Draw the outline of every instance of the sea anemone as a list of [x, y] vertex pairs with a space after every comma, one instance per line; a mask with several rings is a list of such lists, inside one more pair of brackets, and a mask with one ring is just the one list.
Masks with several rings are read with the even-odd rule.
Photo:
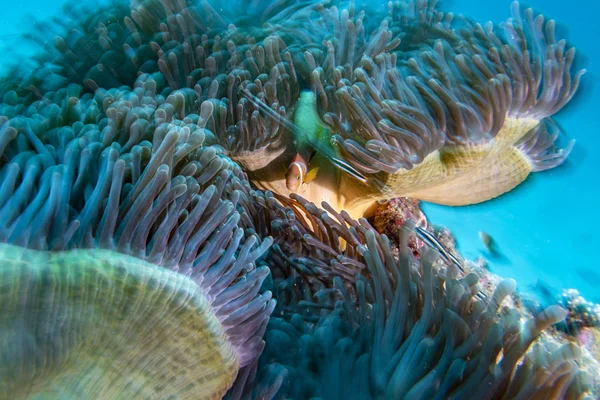
[[[555, 150], [558, 131], [548, 118], [560, 110], [574, 95], [584, 71], [572, 72], [575, 50], [554, 37], [554, 21], [546, 22], [529, 9], [522, 14], [516, 1], [512, 6], [513, 18], [499, 27], [490, 23], [483, 27], [463, 18], [459, 19], [436, 10], [434, 2], [411, 2], [389, 3], [389, 14], [378, 20], [378, 14], [368, 15], [354, 9], [320, 5], [286, 14], [286, 21], [276, 21], [279, 35], [292, 43], [279, 39], [281, 53], [287, 56], [278, 68], [283, 71], [294, 70], [294, 79], [313, 92], [318, 119], [309, 123], [326, 125], [331, 143], [322, 144], [366, 178], [364, 183], [343, 171], [322, 168], [326, 176], [302, 187], [297, 193], [315, 202], [325, 199], [336, 209], [344, 209], [357, 218], [376, 200], [405, 196], [451, 205], [473, 204], [493, 198], [515, 187], [532, 171], [540, 171], [558, 166], [568, 157], [573, 141], [565, 149]], [[290, 161], [290, 154], [275, 162], [256, 153], [269, 166], [249, 178], [260, 187], [286, 196], [291, 192], [284, 184], [285, 158]], [[286, 113], [291, 116], [296, 110], [286, 103]], [[260, 101], [266, 110], [271, 101]], [[303, 26], [312, 26], [309, 33]]]
[[[572, 72], [575, 50], [555, 39], [554, 24], [528, 9], [522, 14], [516, 1], [512, 6], [513, 18], [501, 25], [481, 25], [437, 10], [435, 1], [389, 2], [387, 14], [358, 12], [352, 4], [339, 9], [335, 4], [282, 2], [256, 15], [255, 20], [241, 19], [239, 27], [226, 21], [204, 1], [195, 6], [150, 0], [134, 3], [129, 16], [118, 6], [112, 19], [102, 13], [83, 19], [83, 31], [63, 28], [68, 33], [42, 61], [43, 65], [20, 84], [19, 95], [31, 90], [38, 97], [69, 82], [80, 84], [87, 90], [133, 85], [138, 73], [150, 73], [164, 97], [177, 89], [179, 113], [198, 112], [202, 107], [210, 117], [207, 125], [229, 157], [242, 166], [255, 186], [287, 197], [291, 191], [286, 185], [285, 174], [298, 149], [299, 134], [290, 120], [296, 116], [299, 91], [312, 90], [314, 111], [302, 126], [323, 125], [328, 131], [319, 147], [328, 149], [314, 180], [296, 190], [310, 201], [326, 200], [337, 210], [345, 209], [354, 217], [361, 217], [375, 200], [409, 197], [450, 205], [472, 204], [490, 199], [514, 188], [532, 172], [560, 166], [570, 152], [572, 141], [565, 149], [555, 150], [558, 131], [548, 118], [560, 110], [573, 96], [584, 71]], [[331, 154], [348, 169], [333, 168]], [[93, 33], [88, 26], [98, 27]]]
[[[298, 237], [296, 241], [310, 243], [307, 237], [327, 237], [321, 240], [327, 246], [295, 248], [295, 258], [271, 258], [271, 269], [274, 277], [273, 290], [279, 302], [270, 322], [265, 338], [267, 345], [261, 359], [260, 382], [282, 382], [277, 398], [308, 398], [487, 399], [579, 399], [588, 388], [589, 377], [579, 370], [580, 349], [570, 342], [561, 346], [537, 338], [551, 325], [564, 319], [568, 311], [558, 306], [550, 306], [528, 321], [514, 308], [504, 305], [515, 289], [516, 283], [511, 279], [500, 282], [494, 292], [479, 296], [478, 276], [473, 272], [463, 276], [450, 267], [439, 267], [439, 254], [427, 247], [422, 248], [420, 257], [416, 258], [408, 245], [409, 231], [403, 231], [399, 242], [400, 256], [395, 258], [388, 237], [379, 234], [364, 221], [355, 221], [320, 209], [297, 196], [292, 206], [310, 216], [302, 225], [310, 232]], [[311, 269], [325, 261], [336, 262], [361, 272], [355, 278], [347, 279], [345, 274], [322, 275], [319, 268]], [[336, 244], [346, 240], [348, 244], [342, 252]]]
[[[203, 0], [193, 5], [181, 0], [143, 0], [126, 7], [117, 2], [99, 10], [67, 7], [68, 18], [58, 18], [26, 37], [43, 46], [32, 69], [14, 69], [0, 84], [0, 248], [2, 283], [0, 397], [183, 397], [262, 397], [402, 397], [461, 396], [466, 392], [491, 398], [539, 396], [577, 398], [587, 387], [575, 361], [579, 349], [567, 346], [549, 358], [543, 343], [527, 352], [542, 330], [564, 317], [564, 310], [553, 306], [521, 327], [518, 312], [500, 307], [515, 286], [508, 280], [486, 298], [476, 296], [477, 276], [442, 266], [431, 251], [421, 252], [419, 261], [406, 251], [406, 236], [401, 236], [399, 259], [391, 253], [389, 241], [359, 217], [373, 201], [402, 195], [450, 204], [467, 204], [492, 198], [520, 183], [530, 171], [552, 168], [564, 160], [569, 151], [555, 151], [556, 129], [547, 119], [571, 99], [581, 74], [570, 77], [574, 51], [554, 39], [553, 26], [526, 10], [524, 25], [517, 6], [504, 34], [437, 11], [433, 0], [390, 3], [387, 17], [325, 3], [285, 0], [263, 10], [258, 1], [250, 18], [222, 15]], [[285, 184], [286, 169], [300, 148], [294, 118], [310, 115], [301, 126], [324, 125], [326, 144], [317, 176], [293, 195]], [[312, 93], [309, 112], [298, 112], [298, 98], [304, 89]], [[258, 366], [266, 330], [267, 350]], [[60, 36], [47, 46], [52, 31]]]
[[[205, 135], [201, 116], [178, 118], [172, 103], [178, 101], [176, 92], [162, 101], [153, 90], [155, 83], [141, 75], [134, 91], [113, 89], [74, 97], [81, 88], [74, 86], [55, 94], [66, 99], [62, 112], [78, 119], [68, 126], [47, 126], [53, 121], [66, 122], [52, 115], [56, 109], [46, 98], [32, 103], [25, 114], [2, 122], [0, 233], [2, 265], [2, 358], [0, 378], [2, 398], [83, 396], [99, 398], [164, 396], [221, 398], [238, 377], [242, 388], [264, 345], [262, 336], [275, 303], [270, 292], [259, 289], [270, 270], [259, 261], [273, 240], [245, 232], [236, 206], [242, 193], [234, 188], [245, 178], [241, 170], [214, 147], [203, 146]], [[103, 115], [96, 124], [81, 122], [100, 107]], [[67, 104], [77, 104], [77, 110], [69, 110]]]

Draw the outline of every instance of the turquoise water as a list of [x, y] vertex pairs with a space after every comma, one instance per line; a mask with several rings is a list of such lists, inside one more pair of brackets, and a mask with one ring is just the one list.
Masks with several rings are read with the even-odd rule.
[[[577, 97], [554, 118], [562, 129], [566, 138], [576, 138], [576, 145], [567, 162], [557, 169], [530, 175], [526, 182], [507, 194], [486, 203], [465, 207], [446, 207], [425, 203], [424, 208], [432, 223], [449, 226], [457, 238], [460, 252], [467, 258], [487, 257], [492, 271], [502, 276], [516, 278], [522, 291], [528, 291], [539, 282], [543, 282], [558, 293], [563, 288], [577, 287], [588, 300], [600, 302], [597, 289], [600, 284], [600, 273], [594, 265], [597, 251], [600, 247], [600, 236], [595, 232], [600, 220], [600, 209], [596, 200], [600, 197], [600, 156], [597, 151], [600, 146], [600, 119], [598, 113], [600, 94], [596, 84], [600, 73], [600, 43], [597, 39], [596, 18], [600, 5], [592, 0], [577, 0], [577, 7], [567, 7], [562, 0], [532, 0], [522, 5], [530, 6], [559, 23], [559, 37], [564, 37], [577, 48], [579, 66], [587, 69]], [[0, 60], [2, 66], [20, 59], [28, 50], [26, 44], [17, 41], [17, 34], [33, 27], [36, 19], [45, 18], [60, 12], [61, 1], [35, 1], [23, 3], [14, 2], [3, 4], [3, 13], [0, 19], [0, 50], [3, 56]], [[445, 3], [443, 8], [462, 13], [481, 22], [491, 20], [498, 22], [510, 17], [509, 0], [495, 0], [486, 2], [484, 7], [478, 0], [457, 0]], [[500, 257], [489, 258], [477, 235], [480, 230], [492, 235], [500, 251]]]

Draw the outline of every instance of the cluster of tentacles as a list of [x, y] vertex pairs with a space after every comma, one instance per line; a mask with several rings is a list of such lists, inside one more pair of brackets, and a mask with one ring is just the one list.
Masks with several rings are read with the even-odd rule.
[[[91, 10], [69, 7], [70, 18], [58, 18], [27, 37], [44, 45], [31, 70], [15, 70], [0, 81], [0, 398], [62, 398], [83, 395], [96, 398], [284, 398], [582, 398], [588, 390], [587, 376], [578, 369], [578, 347], [535, 342], [544, 330], [565, 317], [565, 311], [553, 306], [522, 325], [520, 313], [501, 304], [516, 289], [513, 281], [502, 282], [490, 297], [477, 297], [477, 276], [440, 266], [434, 251], [423, 250], [417, 259], [407, 245], [408, 233], [402, 236], [397, 257], [387, 238], [340, 206], [395, 194], [420, 194], [429, 200], [442, 193], [459, 198], [466, 183], [477, 201], [490, 194], [478, 184], [500, 169], [513, 184], [516, 169], [500, 165], [522, 165], [525, 174], [562, 163], [566, 152], [554, 152], [554, 139], [539, 121], [557, 111], [573, 96], [579, 77], [569, 78], [574, 52], [553, 39], [553, 26], [525, 11], [525, 25], [518, 16], [504, 27], [512, 41], [496, 36], [493, 26], [482, 27], [463, 20], [454, 28], [451, 15], [436, 11], [434, 2], [409, 0], [389, 4], [387, 16], [321, 3], [282, 0], [269, 7], [256, 1], [246, 18], [228, 21], [207, 3], [187, 4], [182, 0], [148, 0]], [[385, 192], [337, 175], [335, 183], [346, 199], [319, 207], [299, 195], [277, 190], [279, 178], [295, 148], [288, 124], [302, 87], [317, 93], [315, 107], [332, 134], [341, 157], [354, 168], [385, 183]], [[492, 163], [474, 182], [450, 169]], [[52, 46], [45, 45], [53, 31], [58, 34]], [[394, 182], [408, 185], [402, 192]]]
[[[270, 382], [283, 373], [285, 378], [280, 389], [281, 398], [377, 398], [434, 399], [580, 398], [586, 387], [587, 378], [578, 371], [579, 348], [572, 344], [536, 343], [532, 349], [528, 349], [544, 329], [564, 318], [566, 311], [557, 306], [550, 307], [526, 323], [515, 309], [501, 306], [503, 300], [515, 290], [515, 282], [511, 280], [501, 282], [490, 297], [483, 300], [478, 297], [478, 277], [474, 274], [461, 276], [450, 268], [438, 268], [438, 254], [425, 247], [417, 259], [408, 245], [408, 230], [399, 240], [400, 256], [394, 258], [388, 238], [375, 232], [364, 220], [359, 222], [331, 211], [327, 213], [299, 198], [291, 206], [295, 209], [303, 209], [314, 223], [314, 232], [297, 237], [304, 249], [292, 257], [276, 257], [272, 263], [274, 296], [279, 300], [265, 337], [267, 346], [261, 360], [261, 382]], [[317, 270], [309, 270], [315, 258], [323, 264], [337, 265], [337, 274], [324, 276]], [[343, 252], [335, 248], [343, 236], [349, 242]], [[346, 271], [361, 271], [351, 281], [346, 278]], [[322, 243], [318, 250], [312, 244], [318, 237]], [[282, 246], [275, 249], [281, 254], [286, 252]]]
[[[198, 113], [203, 108], [209, 116], [207, 126], [230, 157], [244, 168], [255, 186], [286, 196], [285, 172], [297, 150], [289, 121], [294, 114], [300, 90], [315, 92], [315, 108], [331, 139], [323, 144], [365, 179], [359, 182], [350, 174], [328, 169], [311, 184], [303, 186], [298, 193], [311, 200], [326, 200], [337, 209], [345, 209], [358, 219], [374, 201], [402, 196], [452, 205], [472, 204], [493, 198], [517, 186], [529, 173], [555, 167], [564, 161], [573, 143], [558, 151], [554, 144], [560, 132], [549, 119], [573, 97], [583, 71], [572, 72], [575, 50], [555, 38], [553, 23], [527, 9], [523, 14], [515, 1], [512, 7], [513, 18], [500, 25], [480, 25], [438, 10], [433, 0], [407, 0], [387, 3], [387, 14], [378, 10], [356, 10], [352, 2], [346, 6], [308, 1], [254, 2], [246, 18], [221, 16], [204, 1], [193, 7], [180, 2], [141, 1], [128, 10], [119, 5], [86, 18], [74, 17], [82, 26], [58, 26], [59, 32], [64, 34], [40, 61], [41, 67], [20, 83], [17, 93], [32, 100], [69, 83], [81, 84], [86, 92], [123, 85], [133, 87], [140, 72], [148, 75], [162, 96], [176, 95], [178, 113]], [[43, 28], [30, 37], [45, 46], [49, 33]]]

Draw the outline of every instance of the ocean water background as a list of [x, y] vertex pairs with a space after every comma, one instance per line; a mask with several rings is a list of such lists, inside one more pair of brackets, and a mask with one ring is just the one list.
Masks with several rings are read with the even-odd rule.
[[[576, 144], [567, 162], [557, 169], [532, 175], [513, 191], [498, 198], [478, 205], [463, 207], [447, 207], [424, 203], [424, 209], [433, 224], [448, 226], [457, 239], [459, 252], [471, 260], [481, 256], [488, 260], [491, 271], [505, 277], [516, 278], [520, 292], [539, 295], [539, 288], [546, 288], [557, 295], [565, 288], [577, 288], [588, 300], [600, 303], [600, 268], [596, 267], [600, 245], [600, 235], [596, 232], [600, 225], [600, 100], [599, 78], [600, 74], [600, 46], [597, 16], [600, 11], [600, 3], [592, 0], [579, 0], [569, 3], [559, 0], [532, 0], [522, 3], [522, 7], [528, 6], [557, 21], [558, 38], [565, 38], [578, 50], [577, 67], [588, 69], [577, 97], [554, 118], [564, 133], [561, 141], [563, 145], [571, 138], [576, 139]], [[10, 2], [2, 0], [2, 15], [0, 19], [0, 71], [8, 64], [21, 63], [31, 50], [29, 46], [19, 39], [19, 34], [35, 28], [35, 21], [60, 14], [64, 2], [59, 0], [44, 1]], [[448, 0], [443, 2], [442, 9], [461, 13], [483, 23], [489, 20], [500, 23], [510, 17], [510, 0]], [[497, 246], [499, 256], [490, 257], [478, 236], [479, 230], [490, 234]], [[227, 3], [229, 7], [244, 7], [250, 0]]]

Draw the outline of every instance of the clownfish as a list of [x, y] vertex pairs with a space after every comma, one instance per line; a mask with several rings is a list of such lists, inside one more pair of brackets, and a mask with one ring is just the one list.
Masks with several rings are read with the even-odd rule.
[[302, 91], [297, 102], [292, 127], [295, 145], [298, 151], [289, 165], [286, 176], [286, 187], [293, 192], [297, 191], [304, 183], [308, 184], [317, 176], [319, 169], [319, 158], [316, 154], [321, 155], [336, 167], [365, 184], [369, 184], [367, 178], [346, 162], [339, 157], [335, 148], [329, 130], [321, 121], [316, 109], [316, 97], [312, 91]]
[[326, 128], [321, 122], [316, 109], [316, 101], [314, 93], [307, 91], [301, 93], [296, 105], [292, 129], [295, 144], [297, 152], [290, 162], [286, 175], [286, 185], [289, 190], [293, 192], [298, 191], [303, 184], [308, 184], [311, 180], [315, 178], [318, 172], [318, 167], [312, 161], [316, 151], [322, 152], [326, 152], [325, 156], [329, 156], [334, 155], [334, 149], [329, 149], [329, 133]]
[[297, 192], [303, 183], [304, 183], [308, 173], [308, 163], [300, 153], [297, 153], [292, 160], [292, 161], [288, 168], [286, 175], [286, 184], [287, 188], [293, 192]]
[[375, 177], [368, 178], [339, 156], [335, 147], [337, 143], [332, 137], [329, 131], [320, 118], [317, 111], [316, 96], [312, 91], [302, 91], [297, 102], [293, 122], [282, 118], [259, 99], [248, 91], [240, 86], [240, 94], [250, 101], [267, 115], [276, 120], [293, 132], [297, 152], [290, 163], [286, 175], [286, 185], [289, 190], [296, 191], [305, 183], [307, 184], [317, 176], [319, 170], [318, 161], [323, 158], [331, 162], [334, 166], [350, 176], [366, 185], [373, 185], [383, 192], [389, 188]]

